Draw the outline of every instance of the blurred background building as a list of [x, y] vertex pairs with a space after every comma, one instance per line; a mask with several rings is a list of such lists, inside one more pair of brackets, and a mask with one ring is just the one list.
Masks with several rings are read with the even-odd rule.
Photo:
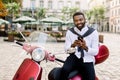
[[110, 17], [109, 21], [110, 25], [110, 31], [117, 33], [120, 33], [120, 0], [109, 0], [111, 1], [110, 4]]
[[[119, 27], [120, 21], [120, 0], [0, 0], [0, 17], [9, 21], [10, 22], [15, 19], [21, 16], [27, 16], [35, 18], [36, 20], [40, 20], [47, 17], [51, 17], [50, 16], [58, 18], [64, 21], [68, 21], [72, 19], [72, 16], [75, 11], [80, 11], [84, 12], [87, 19], [87, 22], [99, 31], [106, 32], [112, 32], [119, 33], [120, 31], [120, 25]], [[17, 2], [17, 4], [15, 3], [13, 2]]]
[[[88, 9], [88, 7], [86, 3], [86, 1], [89, 2], [86, 0], [23, 0], [22, 7], [22, 12], [29, 11], [31, 11], [32, 15], [34, 16], [37, 10], [42, 9], [46, 10], [46, 16], [45, 14], [46, 17], [51, 16], [55, 16], [56, 18], [56, 16], [61, 18], [61, 16], [63, 20], [64, 18], [63, 17], [64, 13], [70, 13], [71, 12], [72, 14], [72, 10], [77, 10], [81, 11], [79, 10], [83, 11], [87, 9]], [[64, 17], [69, 19], [69, 14]], [[71, 11], [70, 11], [67, 9], [71, 9]], [[71, 13], [70, 16], [72, 15]]]

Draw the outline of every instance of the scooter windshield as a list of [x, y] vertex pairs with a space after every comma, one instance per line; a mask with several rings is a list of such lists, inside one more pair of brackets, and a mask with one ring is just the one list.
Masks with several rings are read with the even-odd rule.
[[[34, 32], [32, 32], [29, 37], [29, 40], [31, 44], [39, 46], [44, 48], [50, 51], [50, 52], [53, 51], [54, 45], [56, 45], [57, 41], [56, 38], [53, 37], [49, 34], [44, 32], [36, 31]], [[51, 48], [52, 46], [52, 50]]]

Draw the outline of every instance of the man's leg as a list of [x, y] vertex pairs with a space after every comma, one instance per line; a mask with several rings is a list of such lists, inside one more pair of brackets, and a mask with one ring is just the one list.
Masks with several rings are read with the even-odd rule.
[[95, 72], [93, 62], [89, 63], [83, 63], [84, 70], [84, 74], [83, 75], [84, 79], [82, 80], [95, 80]]
[[62, 68], [61, 76], [59, 80], [68, 80], [69, 73], [73, 70], [74, 70], [74, 65], [75, 67], [77, 57], [73, 54], [69, 56], [66, 60]]

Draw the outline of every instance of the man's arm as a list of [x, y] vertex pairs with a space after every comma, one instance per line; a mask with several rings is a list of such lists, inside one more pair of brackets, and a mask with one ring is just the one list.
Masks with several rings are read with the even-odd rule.
[[68, 30], [66, 33], [65, 41], [65, 45], [64, 48], [65, 46], [65, 51], [66, 51], [71, 47], [72, 43], [70, 36], [71, 36], [71, 32]]
[[99, 45], [98, 47], [99, 43], [98, 32], [96, 31], [94, 31], [91, 36], [92, 37], [91, 46], [88, 46], [88, 50], [87, 53], [91, 55], [95, 55], [94, 56], [98, 54], [99, 49]]

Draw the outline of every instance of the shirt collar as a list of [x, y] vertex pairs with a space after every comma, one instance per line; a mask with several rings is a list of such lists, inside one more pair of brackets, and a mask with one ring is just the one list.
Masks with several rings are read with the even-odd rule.
[[74, 27], [74, 29], [78, 34], [83, 35], [88, 29], [87, 25], [85, 25], [81, 30], [81, 31], [76, 27]]

